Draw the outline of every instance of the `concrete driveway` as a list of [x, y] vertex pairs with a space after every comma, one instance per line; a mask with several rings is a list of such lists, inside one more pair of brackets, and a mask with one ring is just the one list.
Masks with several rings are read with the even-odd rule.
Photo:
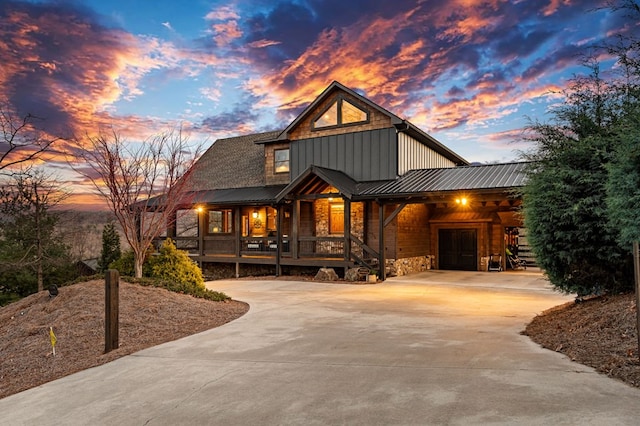
[[7, 398], [0, 400], [0, 424], [5, 425], [181, 425], [336, 425], [466, 425], [470, 424], [569, 425], [636, 425], [640, 416], [640, 391], [571, 362], [562, 355], [541, 348], [519, 333], [535, 314], [571, 299], [553, 292], [537, 273], [426, 272], [371, 285], [356, 285], [287, 281], [217, 281], [209, 285], [251, 305], [250, 311], [240, 319], [219, 328], [149, 349]]

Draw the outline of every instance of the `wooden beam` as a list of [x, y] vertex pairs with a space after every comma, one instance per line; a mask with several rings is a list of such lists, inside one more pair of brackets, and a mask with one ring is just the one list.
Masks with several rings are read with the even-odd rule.
[[204, 209], [200, 212], [198, 212], [198, 252], [199, 256], [204, 256], [204, 246], [205, 224], [205, 216], [208, 210]]
[[320, 194], [301, 194], [296, 197], [296, 199], [303, 200], [311, 200], [311, 201], [320, 199], [337, 198], [343, 196], [339, 193], [322, 193]]
[[119, 347], [119, 272], [114, 269], [108, 269], [105, 275], [105, 354]]
[[282, 219], [283, 214], [281, 205], [276, 205], [276, 216], [277, 220], [276, 227], [276, 266], [275, 264], [276, 269], [275, 273], [276, 277], [281, 276], [281, 267], [280, 262], [282, 250], [282, 243], [283, 245], [282, 237], [283, 217]]
[[407, 203], [401, 203], [391, 214], [388, 218], [384, 219], [384, 227], [388, 226], [399, 213], [406, 207]]
[[292, 223], [290, 249], [293, 259], [298, 259], [298, 235], [300, 223], [300, 200], [296, 200], [293, 202]]
[[234, 219], [235, 237], [235, 255], [239, 258], [242, 245], [242, 239], [241, 241], [242, 233], [241, 210], [240, 206], [234, 209], [234, 215], [235, 221]]
[[343, 215], [344, 213], [344, 228], [343, 232], [344, 238], [344, 245], [343, 249], [345, 261], [349, 261], [351, 256], [350, 257], [351, 242], [350, 238], [351, 234], [351, 203], [349, 199], [343, 198], [344, 206]]

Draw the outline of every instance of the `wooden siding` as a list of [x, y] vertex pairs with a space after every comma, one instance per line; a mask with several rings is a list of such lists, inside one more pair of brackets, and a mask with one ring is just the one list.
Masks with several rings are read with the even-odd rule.
[[291, 163], [291, 176], [296, 177], [310, 166], [314, 165], [333, 169], [341, 171], [357, 181], [367, 181], [393, 179], [397, 178], [397, 161], [396, 138], [395, 130], [393, 128], [312, 138], [295, 141], [291, 143], [290, 159]]
[[[379, 129], [392, 127], [391, 119], [387, 116], [378, 111], [374, 110], [363, 105], [355, 98], [346, 93], [340, 91], [335, 96], [331, 96], [319, 105], [315, 110], [310, 112], [305, 119], [300, 122], [295, 129], [290, 132], [289, 137], [290, 140], [297, 140], [348, 133]], [[358, 106], [368, 111], [370, 120], [366, 123], [325, 129], [312, 130], [312, 121], [316, 118], [318, 113], [322, 111], [336, 100], [340, 96]]]
[[[289, 148], [289, 142], [281, 143], [266, 144], [264, 148], [265, 164], [265, 179], [266, 185], [271, 185], [286, 184], [290, 183], [290, 173], [275, 173], [275, 162], [274, 151], [280, 149], [285, 149]], [[290, 168], [291, 166], [291, 157], [290, 159]]]
[[428, 224], [429, 210], [429, 206], [425, 204], [408, 204], [397, 217], [397, 250], [396, 259], [413, 257], [430, 255], [430, 230]]
[[[368, 202], [365, 204], [366, 212], [366, 221], [365, 223], [366, 237], [365, 243], [378, 252], [379, 248], [379, 205], [375, 202]], [[384, 230], [385, 254], [385, 259], [393, 259], [397, 258], [397, 252], [396, 247], [397, 235], [396, 231], [397, 227], [397, 221], [393, 220]], [[385, 205], [385, 217], [388, 217], [391, 212], [398, 206], [395, 205]]]
[[398, 135], [398, 174], [402, 175], [411, 170], [417, 169], [440, 168], [444, 168], [455, 167], [455, 163], [403, 132]]

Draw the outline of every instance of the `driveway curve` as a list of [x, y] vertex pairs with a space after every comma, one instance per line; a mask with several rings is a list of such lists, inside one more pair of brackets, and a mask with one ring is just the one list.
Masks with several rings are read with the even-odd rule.
[[428, 271], [372, 285], [333, 284], [282, 280], [260, 281], [231, 280], [211, 282], [208, 286], [251, 304], [247, 315], [221, 327], [149, 349], [0, 400], [0, 425], [64, 424], [69, 425], [338, 425], [496, 425], [509, 424], [544, 425], [636, 425], [640, 416], [640, 391], [569, 360], [563, 355], [542, 349], [520, 333], [532, 317], [544, 310], [572, 299], [553, 292], [539, 274]]

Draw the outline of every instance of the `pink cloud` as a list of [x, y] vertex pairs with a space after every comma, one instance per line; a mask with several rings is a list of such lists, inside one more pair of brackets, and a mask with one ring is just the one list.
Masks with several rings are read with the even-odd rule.
[[234, 40], [238, 39], [242, 36], [242, 32], [239, 28], [237, 21], [233, 20], [227, 22], [211, 25], [214, 33], [214, 39], [216, 43], [219, 47], [223, 47], [228, 45]]

